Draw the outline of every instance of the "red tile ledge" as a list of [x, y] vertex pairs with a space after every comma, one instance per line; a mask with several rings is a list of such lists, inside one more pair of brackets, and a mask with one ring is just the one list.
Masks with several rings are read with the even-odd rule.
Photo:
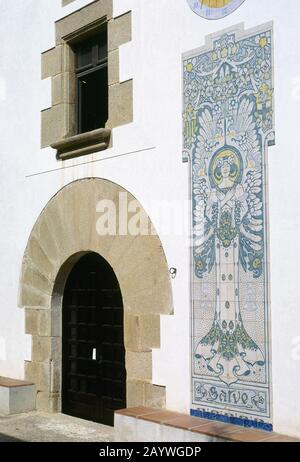
[[116, 414], [122, 415], [156, 423], [205, 435], [215, 437], [232, 442], [300, 442], [299, 439], [294, 438], [272, 432], [259, 431], [220, 422], [216, 422], [170, 411], [162, 409], [158, 409], [143, 407], [137, 407], [133, 408], [129, 408], [116, 411]]
[[13, 378], [4, 377], [0, 376], [0, 387], [9, 388], [19, 387], [24, 386], [35, 385], [31, 382], [21, 380], [11, 379]]
[[114, 412], [117, 414], [125, 415], [125, 416], [138, 418], [143, 415], [146, 415], [150, 413], [157, 412], [157, 409], [152, 408], [140, 407], [134, 407], [132, 408], [127, 408], [116, 411]]

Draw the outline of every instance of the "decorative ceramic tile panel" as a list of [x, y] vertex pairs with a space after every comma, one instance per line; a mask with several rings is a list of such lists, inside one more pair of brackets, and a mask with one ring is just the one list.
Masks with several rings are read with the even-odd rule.
[[192, 414], [271, 430], [270, 347], [270, 332], [268, 262], [267, 198], [266, 189], [267, 180], [266, 163], [267, 147], [274, 144], [273, 119], [273, 88], [272, 25], [268, 24], [245, 33], [242, 26], [209, 37], [205, 47], [184, 56], [184, 110], [183, 114], [184, 132], [184, 160], [191, 159], [192, 201], [193, 205], [192, 336]]

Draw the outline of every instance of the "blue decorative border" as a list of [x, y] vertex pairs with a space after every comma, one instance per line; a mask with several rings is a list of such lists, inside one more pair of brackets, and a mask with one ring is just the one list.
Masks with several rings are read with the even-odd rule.
[[266, 431], [267, 432], [273, 432], [273, 425], [268, 423], [254, 421], [237, 417], [222, 415], [194, 409], [190, 409], [190, 416], [198, 417], [210, 420], [219, 421], [226, 423], [235, 425], [247, 428], [253, 428]]

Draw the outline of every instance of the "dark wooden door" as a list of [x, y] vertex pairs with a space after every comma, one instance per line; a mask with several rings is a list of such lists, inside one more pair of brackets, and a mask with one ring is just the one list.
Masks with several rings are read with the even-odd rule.
[[94, 253], [89, 253], [81, 258], [73, 268], [66, 283], [63, 300], [62, 373], [62, 412], [74, 416], [106, 424], [113, 425], [114, 410], [126, 407], [126, 379], [123, 322], [123, 304], [119, 284], [112, 268], [102, 257]]

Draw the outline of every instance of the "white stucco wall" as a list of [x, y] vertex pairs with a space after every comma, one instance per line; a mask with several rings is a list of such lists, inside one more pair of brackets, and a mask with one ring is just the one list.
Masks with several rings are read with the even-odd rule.
[[[51, 82], [40, 78], [40, 53], [54, 46], [54, 21], [89, 3], [87, 0], [77, 0], [65, 8], [61, 8], [61, 0], [0, 0], [0, 117], [1, 125], [0, 148], [0, 195], [1, 215], [0, 238], [0, 374], [22, 379], [24, 359], [30, 359], [30, 337], [24, 335], [24, 311], [17, 307], [18, 282], [22, 257], [30, 231], [43, 207], [58, 190], [75, 179], [93, 176], [105, 178], [120, 184], [131, 192], [150, 211], [150, 200], [167, 200], [182, 208], [189, 195], [189, 166], [181, 162], [181, 54], [204, 44], [205, 35], [242, 22], [249, 28], [274, 20], [275, 50], [276, 146], [269, 150], [269, 168], [272, 342], [274, 404], [274, 427], [276, 431], [300, 436], [300, 406], [298, 398], [300, 390], [300, 345], [299, 276], [298, 255], [300, 251], [300, 192], [298, 185], [300, 93], [297, 88], [297, 77], [300, 82], [300, 63], [298, 45], [300, 1], [248, 0], [234, 13], [225, 19], [214, 21], [204, 20], [191, 11], [185, 0], [115, 0], [114, 15], [117, 16], [131, 9], [133, 13], [133, 41], [120, 48], [121, 80], [134, 79], [134, 123], [114, 130], [114, 147], [104, 152], [60, 163], [55, 160], [55, 152], [50, 148], [40, 150], [40, 110], [51, 105]], [[162, 319], [162, 348], [154, 352], [154, 383], [167, 386], [167, 408], [188, 413], [190, 406], [190, 339], [189, 248], [185, 236], [165, 235], [154, 211], [150, 215], [160, 235], [169, 265], [178, 268], [177, 278], [172, 281], [175, 314]], [[188, 208], [183, 216], [188, 220]]]

